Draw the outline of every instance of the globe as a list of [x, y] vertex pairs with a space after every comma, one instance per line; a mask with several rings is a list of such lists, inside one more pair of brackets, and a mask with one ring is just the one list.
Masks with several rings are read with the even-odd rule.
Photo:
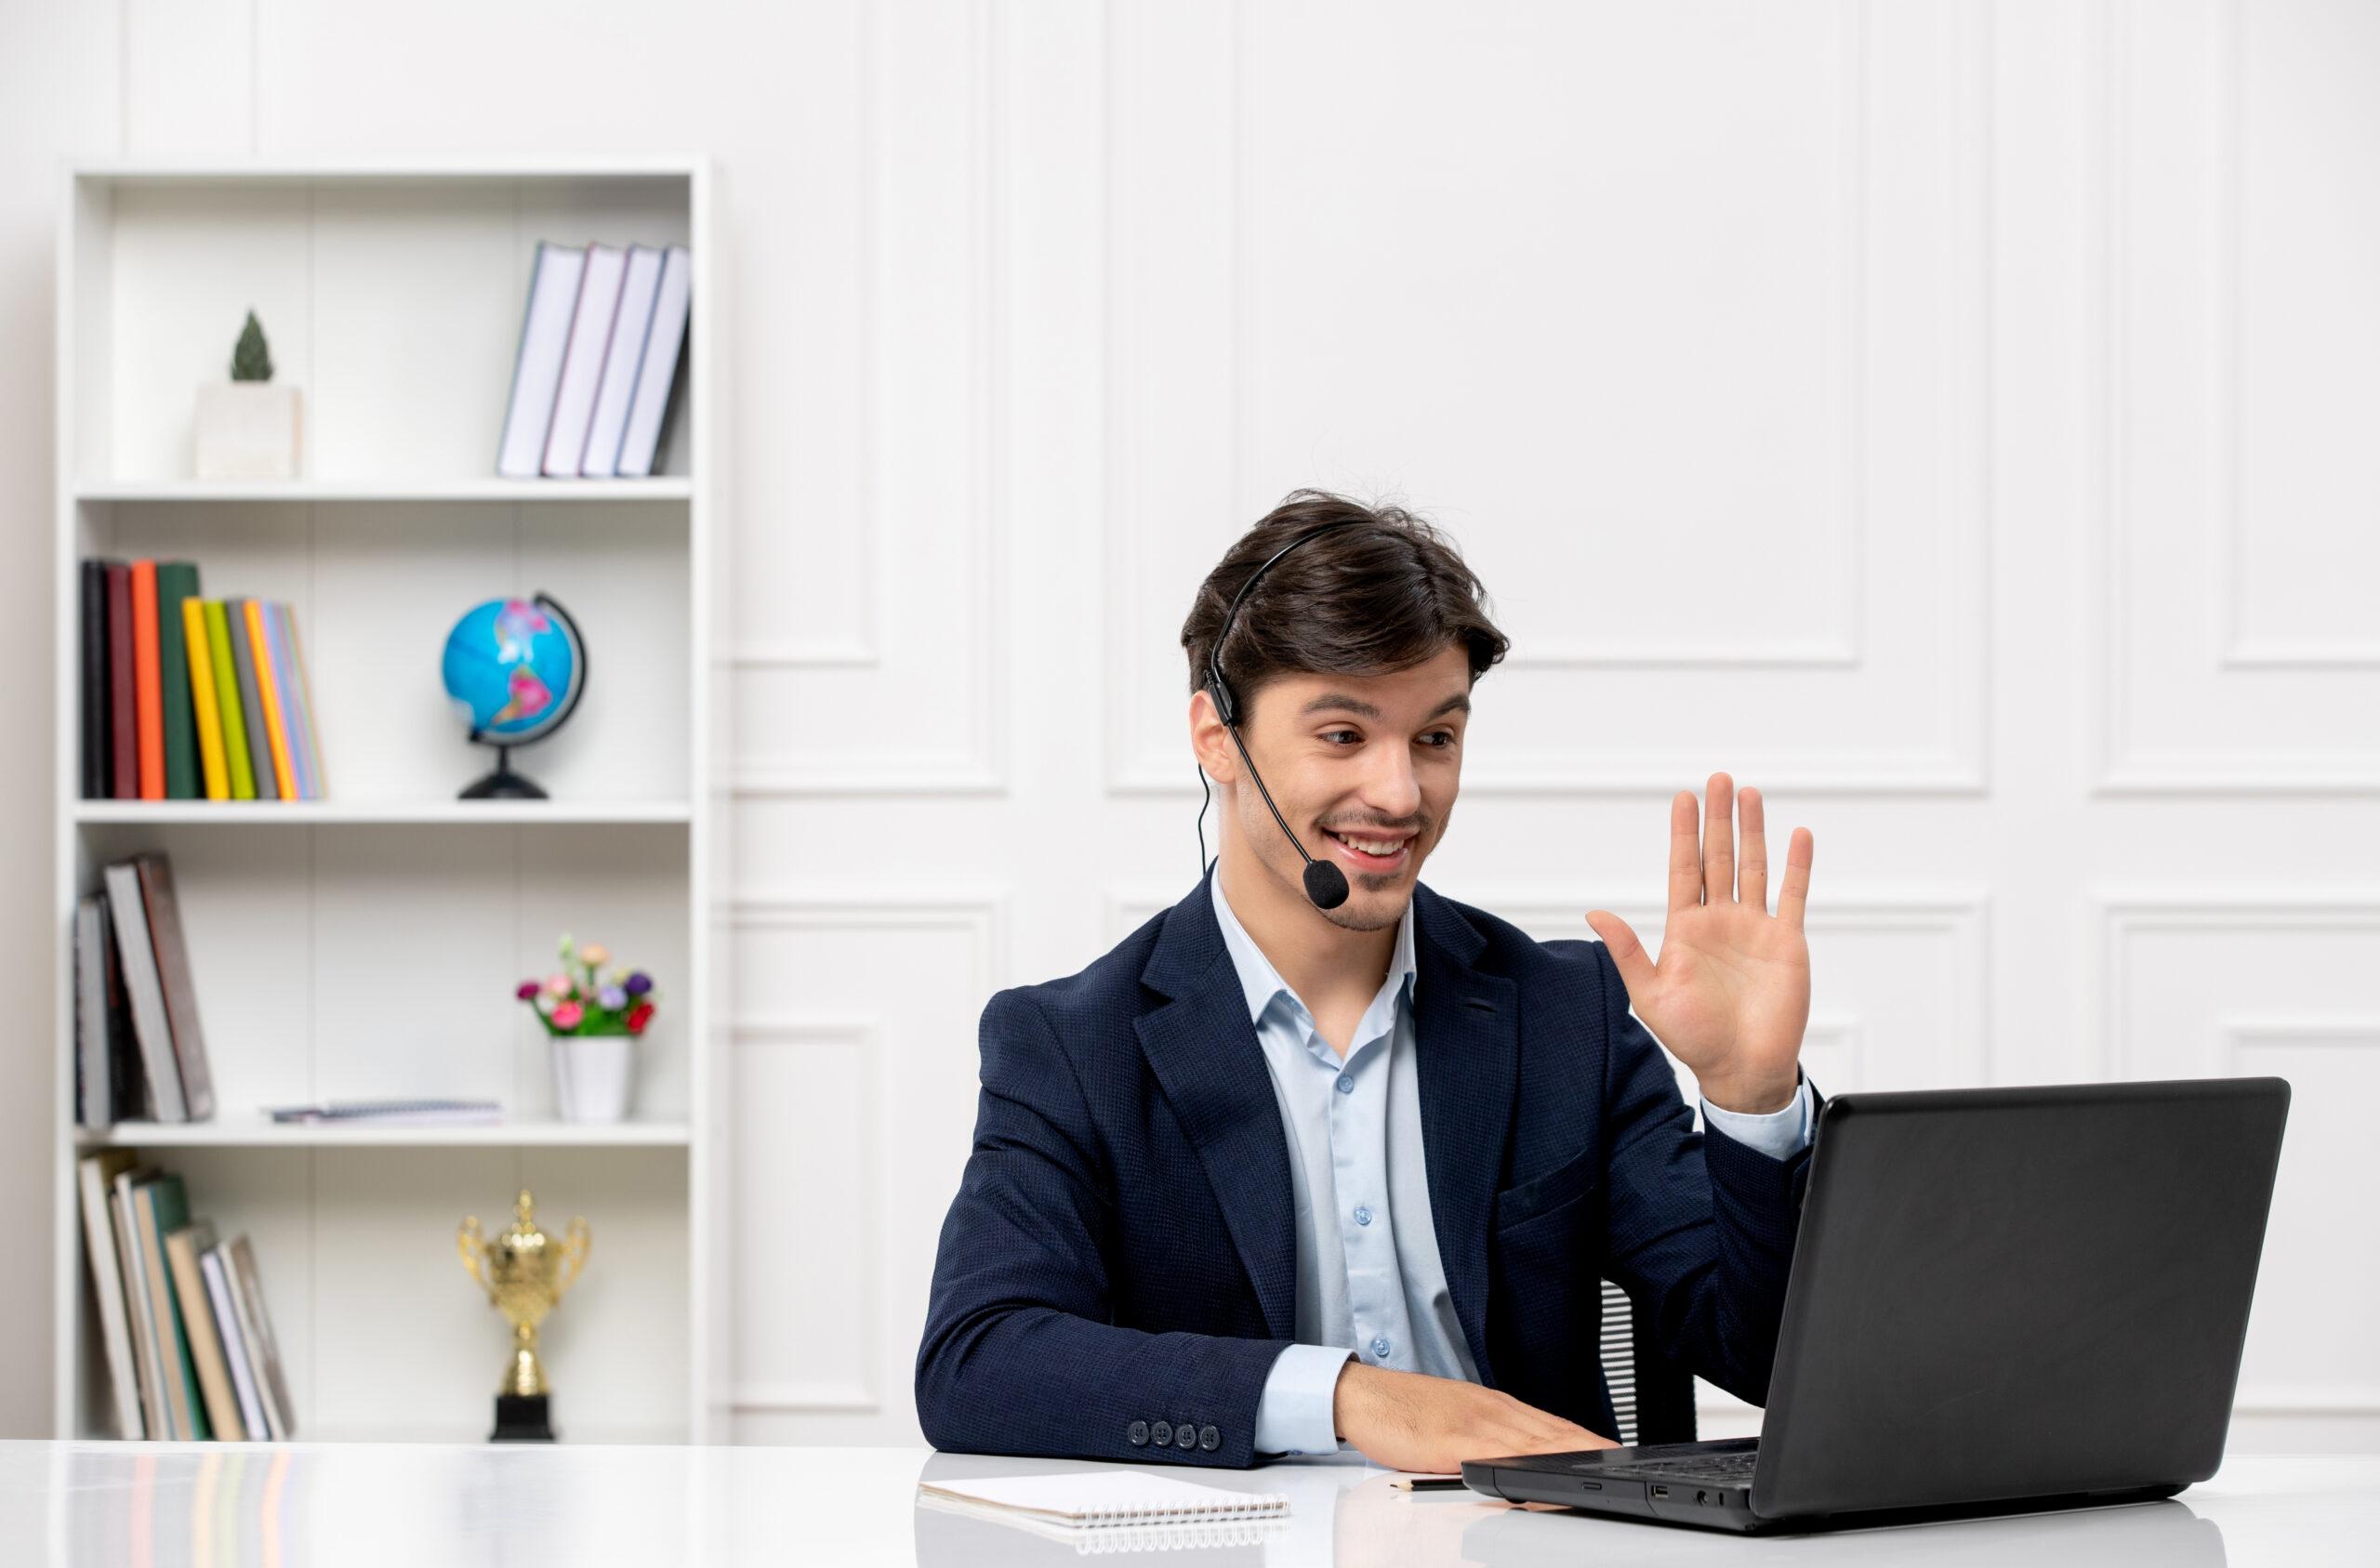
[[476, 604], [460, 617], [446, 638], [442, 664], [444, 689], [470, 740], [498, 747], [497, 770], [463, 789], [461, 798], [544, 797], [545, 790], [509, 769], [509, 748], [545, 738], [569, 717], [583, 692], [587, 660], [574, 622], [560, 602], [539, 592], [527, 598], [497, 598]]

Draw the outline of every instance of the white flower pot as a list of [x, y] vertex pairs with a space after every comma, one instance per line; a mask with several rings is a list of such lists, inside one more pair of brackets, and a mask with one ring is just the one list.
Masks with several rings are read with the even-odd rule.
[[299, 473], [301, 407], [299, 389], [273, 382], [226, 381], [200, 384], [195, 418], [195, 474], [200, 479], [295, 479]]
[[635, 1036], [613, 1035], [549, 1036], [558, 1112], [563, 1121], [578, 1123], [615, 1123], [626, 1119], [634, 1062]]

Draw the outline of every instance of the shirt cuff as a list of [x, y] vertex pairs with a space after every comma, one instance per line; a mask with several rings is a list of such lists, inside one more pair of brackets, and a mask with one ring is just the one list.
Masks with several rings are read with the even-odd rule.
[[1746, 1113], [1723, 1109], [1703, 1099], [1701, 1104], [1707, 1125], [1719, 1129], [1739, 1143], [1778, 1161], [1788, 1160], [1808, 1145], [1811, 1138], [1812, 1095], [1806, 1077], [1799, 1077], [1794, 1101], [1776, 1113]]
[[1292, 1343], [1276, 1360], [1260, 1396], [1252, 1447], [1261, 1454], [1333, 1454], [1340, 1450], [1334, 1417], [1336, 1382], [1343, 1366], [1355, 1353], [1350, 1349]]

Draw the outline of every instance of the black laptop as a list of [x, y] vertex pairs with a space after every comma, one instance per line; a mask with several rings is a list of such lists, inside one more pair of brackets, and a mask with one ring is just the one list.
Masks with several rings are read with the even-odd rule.
[[2215, 1473], [2222, 1458], [2290, 1095], [2284, 1079], [2263, 1077], [1844, 1095], [1826, 1101], [1817, 1129], [1761, 1438], [1485, 1459], [1462, 1465], [1464, 1482], [1482, 1494], [1738, 1533], [1826, 1529], [2165, 1498]]

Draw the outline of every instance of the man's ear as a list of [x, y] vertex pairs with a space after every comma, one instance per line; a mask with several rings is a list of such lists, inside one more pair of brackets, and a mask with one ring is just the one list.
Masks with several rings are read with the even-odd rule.
[[1222, 722], [1210, 692], [1202, 687], [1191, 695], [1188, 718], [1191, 740], [1196, 758], [1210, 778], [1220, 784], [1236, 783], [1240, 759], [1227, 727]]

